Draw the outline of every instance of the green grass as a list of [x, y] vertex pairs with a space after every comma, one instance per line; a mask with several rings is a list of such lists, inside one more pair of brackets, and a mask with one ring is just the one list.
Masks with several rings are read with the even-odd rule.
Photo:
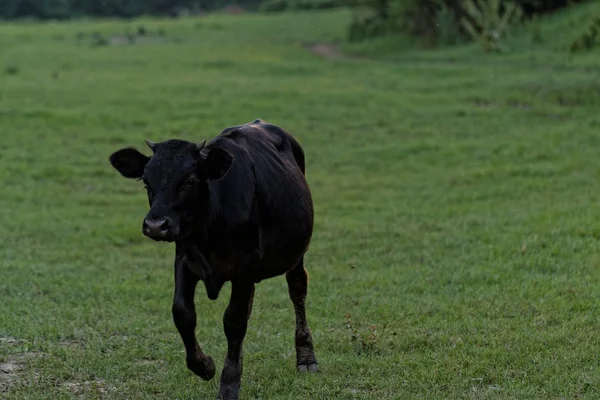
[[[378, 60], [329, 61], [310, 54], [303, 46], [305, 42], [343, 40], [349, 13], [344, 11], [277, 15], [212, 16], [197, 20], [4, 24], [0, 29], [0, 277], [0, 362], [15, 362], [22, 353], [28, 354], [9, 394], [9, 399], [59, 399], [71, 397], [125, 399], [204, 399], [216, 396], [219, 374], [207, 384], [186, 370], [182, 345], [171, 318], [173, 246], [151, 242], [142, 236], [139, 226], [148, 206], [141, 184], [122, 179], [108, 162], [109, 154], [120, 147], [176, 137], [199, 141], [217, 135], [222, 128], [262, 118], [292, 131], [304, 147], [316, 211], [315, 235], [306, 261], [310, 276], [308, 314], [322, 373], [298, 376], [294, 367], [294, 314], [283, 277], [259, 283], [245, 345], [243, 399], [528, 399], [597, 399], [600, 395], [599, 335], [600, 271], [600, 72], [597, 53], [569, 58], [559, 38], [573, 38], [598, 6], [594, 4], [549, 19], [541, 29], [545, 42], [533, 47], [524, 31], [506, 56], [483, 56], [476, 46], [439, 50], [366, 51], [364, 45], [346, 46], [349, 51]], [[221, 320], [230, 289], [227, 285], [216, 302], [209, 302], [201, 284], [197, 292], [198, 338], [221, 369], [226, 346]], [[77, 32], [117, 35], [142, 23], [152, 30], [162, 27], [168, 32], [164, 43], [93, 47], [87, 38], [77, 44]]]

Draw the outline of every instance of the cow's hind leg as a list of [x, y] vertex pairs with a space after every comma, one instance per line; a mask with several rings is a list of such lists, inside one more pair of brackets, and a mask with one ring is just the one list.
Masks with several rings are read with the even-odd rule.
[[211, 357], [204, 354], [198, 343], [195, 335], [196, 321], [196, 315], [194, 301], [195, 288], [199, 279], [190, 271], [182, 260], [178, 259], [175, 266], [175, 291], [172, 311], [174, 322], [179, 332], [185, 347], [186, 353], [186, 364], [189, 369], [204, 380], [209, 380], [213, 378], [215, 374], [215, 366]]
[[238, 400], [243, 366], [242, 346], [251, 312], [254, 293], [254, 284], [249, 280], [233, 280], [230, 301], [223, 318], [224, 329], [228, 344], [228, 349], [221, 377], [219, 393], [217, 399], [230, 400]]
[[289, 294], [294, 306], [296, 319], [295, 342], [297, 361], [297, 367], [300, 372], [318, 372], [318, 365], [314, 351], [311, 333], [306, 319], [305, 300], [307, 295], [308, 275], [304, 267], [302, 259], [295, 268], [289, 271], [286, 275], [286, 279], [288, 284]]

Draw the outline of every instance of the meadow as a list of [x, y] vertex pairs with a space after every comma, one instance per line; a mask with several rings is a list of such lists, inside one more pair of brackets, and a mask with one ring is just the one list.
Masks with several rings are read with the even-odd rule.
[[[231, 287], [227, 284], [216, 301], [209, 301], [202, 285], [197, 288], [198, 340], [217, 365], [217, 376], [207, 384], [186, 369], [183, 346], [171, 318], [174, 246], [154, 243], [140, 233], [148, 202], [141, 183], [123, 180], [107, 161], [113, 151], [130, 144], [149, 154], [143, 139], [158, 141], [175, 138], [199, 141], [216, 136], [222, 129], [261, 118], [291, 131], [305, 149], [308, 179], [315, 201], [315, 234], [305, 262], [310, 276], [307, 311], [320, 369], [318, 374], [296, 374], [294, 346], [294, 313], [283, 276], [259, 283], [244, 348], [242, 399], [596, 399], [600, 397], [600, 173], [600, 68], [598, 52], [569, 56], [567, 46], [600, 8], [592, 2], [543, 19], [535, 36], [527, 26], [518, 31], [507, 54], [484, 55], [475, 44], [445, 49], [419, 49], [385, 38], [361, 44], [343, 44], [350, 13], [344, 10], [263, 15], [213, 15], [175, 20], [145, 18], [132, 21], [25, 22], [0, 24], [0, 395], [10, 399], [203, 399], [215, 397], [226, 348], [222, 319]], [[306, 48], [313, 43], [342, 43], [336, 59], [323, 58]], [[162, 34], [129, 44], [121, 40], [126, 31], [134, 32], [140, 24]]]

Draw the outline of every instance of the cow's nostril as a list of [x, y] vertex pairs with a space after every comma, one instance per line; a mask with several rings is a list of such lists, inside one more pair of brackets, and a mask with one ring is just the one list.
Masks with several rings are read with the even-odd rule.
[[143, 225], [143, 233], [148, 236], [155, 237], [164, 237], [168, 234], [171, 223], [169, 218], [162, 218], [160, 219], [148, 219], [144, 220]]
[[162, 222], [160, 226], [160, 229], [164, 231], [166, 231], [168, 230], [170, 225], [169, 220], [168, 218], [165, 218]]

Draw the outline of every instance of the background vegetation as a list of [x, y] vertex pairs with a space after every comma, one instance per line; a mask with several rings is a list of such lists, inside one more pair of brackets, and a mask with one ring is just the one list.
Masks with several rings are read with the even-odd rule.
[[[198, 0], [105, 0], [101, 1], [81, 0], [4, 0], [0, 5], [0, 18], [9, 19], [31, 18], [46, 19], [68, 19], [86, 16], [130, 18], [143, 15], [170, 16], [174, 17], [227, 8], [232, 12], [257, 9], [263, 12], [277, 12], [299, 10], [315, 10], [344, 7], [352, 7], [355, 12], [348, 29], [348, 39], [352, 41], [403, 33], [418, 39], [421, 44], [432, 45], [454, 45], [469, 41], [478, 41], [485, 51], [499, 51], [506, 50], [503, 43], [513, 27], [525, 19], [530, 19], [587, 0], [347, 0]], [[572, 46], [579, 48], [586, 46], [586, 39]]]
[[356, 40], [393, 33], [403, 32], [418, 38], [429, 44], [456, 44], [462, 39], [472, 39], [486, 42], [490, 50], [496, 50], [500, 47], [493, 44], [503, 40], [507, 30], [523, 18], [529, 18], [555, 11], [583, 0], [352, 0], [356, 10], [349, 34], [350, 40]]
[[[174, 19], [154, 17], [54, 22], [16, 21], [0, 25], [0, 345], [0, 395], [12, 399], [203, 399], [215, 396], [218, 378], [206, 384], [186, 370], [182, 345], [171, 318], [173, 246], [145, 240], [138, 228], [148, 205], [141, 185], [123, 179], [108, 164], [109, 153], [125, 145], [145, 149], [144, 139], [158, 141], [176, 137], [198, 141], [215, 136], [223, 128], [259, 117], [291, 130], [306, 150], [308, 176], [316, 206], [315, 235], [306, 262], [310, 277], [308, 315], [321, 368], [318, 375], [297, 375], [294, 366], [294, 317], [284, 278], [260, 282], [245, 343], [243, 399], [598, 399], [600, 395], [600, 318], [600, 192], [599, 179], [600, 77], [598, 50], [599, 3], [587, 2], [528, 17], [514, 18], [497, 48], [487, 48], [460, 29], [456, 43], [449, 39], [458, 25], [446, 25], [447, 39], [428, 42], [404, 29], [348, 42], [349, 29], [359, 9], [289, 10], [278, 13], [212, 14]], [[226, 346], [221, 320], [230, 289], [227, 285], [217, 302], [209, 302], [202, 286], [197, 290], [198, 339], [221, 368]]]
[[179, 14], [194, 13], [221, 8], [230, 5], [234, 5], [255, 8], [259, 5], [260, 0], [156, 0], [90, 0], [3, 0], [0, 4], [0, 17], [8, 19], [26, 17], [32, 17], [44, 19], [66, 19], [87, 16], [112, 17], [131, 17], [143, 15], [162, 15], [175, 16]]

